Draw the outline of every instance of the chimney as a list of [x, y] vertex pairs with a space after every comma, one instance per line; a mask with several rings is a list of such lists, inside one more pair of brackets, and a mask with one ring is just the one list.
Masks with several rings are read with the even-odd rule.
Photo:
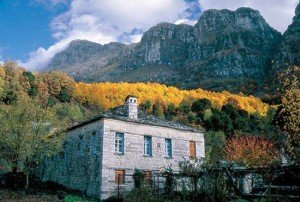
[[125, 100], [126, 109], [127, 113], [129, 119], [138, 119], [138, 105], [137, 101], [138, 97], [132, 95], [128, 95]]

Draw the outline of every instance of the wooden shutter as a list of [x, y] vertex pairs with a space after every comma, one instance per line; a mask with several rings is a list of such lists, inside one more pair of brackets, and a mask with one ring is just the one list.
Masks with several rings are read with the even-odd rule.
[[190, 155], [191, 160], [192, 159], [196, 158], [196, 145], [194, 141], [190, 141], [189, 143]]
[[118, 184], [124, 184], [125, 182], [125, 170], [115, 170], [115, 183]]

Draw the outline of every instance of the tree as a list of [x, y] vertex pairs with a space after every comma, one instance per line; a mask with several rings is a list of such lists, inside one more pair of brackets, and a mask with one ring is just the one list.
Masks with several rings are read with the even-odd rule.
[[5, 84], [3, 78], [0, 77], [0, 100], [2, 100], [4, 96], [5, 90]]
[[70, 101], [71, 96], [67, 91], [66, 87], [62, 87], [60, 92], [59, 95], [59, 100], [62, 102], [66, 102]]
[[165, 118], [164, 115], [164, 110], [162, 105], [160, 104], [162, 103], [155, 102], [157, 103], [153, 104], [153, 113], [160, 118], [163, 118], [161, 119]]
[[192, 104], [191, 109], [192, 111], [198, 113], [196, 114], [201, 114], [199, 113], [204, 112], [204, 110], [211, 108], [211, 101], [205, 98], [197, 100]]
[[269, 140], [256, 137], [252, 136], [242, 136], [238, 137], [233, 137], [229, 139], [226, 143], [224, 151], [225, 151], [227, 161], [232, 161], [236, 163], [241, 165], [250, 167], [261, 166], [269, 166], [275, 163], [279, 162], [279, 153], [274, 144]]
[[141, 108], [143, 109], [148, 113], [150, 113], [152, 108], [152, 104], [150, 100], [145, 100], [147, 101], [141, 104]]
[[224, 112], [229, 115], [229, 116], [233, 121], [237, 116], [238, 114], [235, 108], [235, 106], [230, 103], [228, 104], [223, 105], [221, 111]]
[[232, 121], [229, 116], [229, 115], [215, 108], [212, 108], [212, 114], [210, 118], [205, 123], [206, 128], [209, 130], [217, 131], [221, 131], [225, 132], [227, 136], [231, 135], [233, 132], [233, 126]]
[[179, 111], [184, 114], [188, 114], [191, 110], [191, 105], [189, 100], [188, 98], [181, 101], [183, 102], [180, 102], [179, 107]]
[[214, 165], [218, 163], [219, 161], [224, 159], [225, 157], [224, 147], [226, 139], [226, 137], [225, 133], [221, 131], [217, 132], [209, 131], [204, 134], [205, 136], [205, 152], [206, 162], [209, 164]]
[[0, 66], [0, 100], [2, 100], [4, 96], [5, 88], [5, 73], [4, 68]]
[[[22, 92], [26, 92], [29, 85], [29, 83], [25, 82], [21, 82], [22, 73], [24, 70], [18, 67], [16, 63], [8, 61], [3, 66], [5, 77], [4, 76], [5, 87], [5, 91], [4, 96], [2, 100], [6, 103], [8, 104], [13, 103], [15, 103], [17, 100], [18, 95], [22, 93]], [[22, 83], [23, 85], [20, 84]]]
[[275, 122], [280, 128], [282, 130], [285, 137], [284, 145], [286, 146], [287, 152], [291, 155], [292, 159], [296, 160], [298, 155], [297, 152], [297, 147], [299, 150], [300, 140], [300, 66], [294, 66], [287, 69], [286, 72], [280, 74], [279, 76], [280, 82], [282, 87], [283, 95], [281, 99], [281, 104], [279, 107], [275, 116]]
[[0, 149], [0, 155], [6, 164], [6, 166], [10, 167], [13, 173], [20, 171], [24, 172], [26, 175], [26, 188], [28, 188], [29, 183], [29, 179], [28, 177], [32, 170], [42, 162], [44, 158], [53, 154], [59, 149], [62, 135], [59, 131], [64, 125], [62, 120], [58, 121], [54, 114], [47, 109], [41, 108], [39, 104], [27, 97], [21, 96], [15, 105], [1, 105], [0, 112]]
[[[74, 87], [75, 84], [73, 78], [64, 73], [60, 72], [53, 71], [53, 72], [46, 73], [42, 75], [43, 81], [46, 85], [48, 87], [48, 91], [50, 95], [55, 97], [59, 99], [62, 98], [64, 99], [66, 95], [69, 96], [73, 95]], [[60, 94], [64, 93], [63, 94], [63, 95]]]
[[299, 143], [300, 139], [300, 89], [294, 89], [286, 92], [284, 97], [282, 99], [282, 104], [280, 109], [279, 110], [277, 118], [279, 126], [286, 132], [290, 135], [292, 140], [298, 143]]
[[176, 107], [173, 103], [169, 103], [171, 104], [168, 104], [167, 108], [164, 112], [166, 119], [171, 120], [172, 120], [175, 115], [176, 115]]

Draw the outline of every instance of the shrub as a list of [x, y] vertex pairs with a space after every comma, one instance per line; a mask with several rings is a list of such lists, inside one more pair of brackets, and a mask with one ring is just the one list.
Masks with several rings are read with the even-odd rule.
[[226, 145], [224, 150], [226, 154], [226, 159], [242, 165], [251, 167], [256, 166], [268, 166], [279, 161], [279, 153], [274, 144], [269, 140], [256, 137], [252, 136], [242, 136], [240, 137], [233, 137], [227, 141]]

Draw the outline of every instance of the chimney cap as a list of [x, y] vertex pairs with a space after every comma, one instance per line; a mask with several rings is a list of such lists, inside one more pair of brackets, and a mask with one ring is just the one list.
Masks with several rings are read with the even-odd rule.
[[128, 95], [125, 99], [126, 102], [128, 99], [129, 98], [139, 98], [137, 96], [133, 95]]

